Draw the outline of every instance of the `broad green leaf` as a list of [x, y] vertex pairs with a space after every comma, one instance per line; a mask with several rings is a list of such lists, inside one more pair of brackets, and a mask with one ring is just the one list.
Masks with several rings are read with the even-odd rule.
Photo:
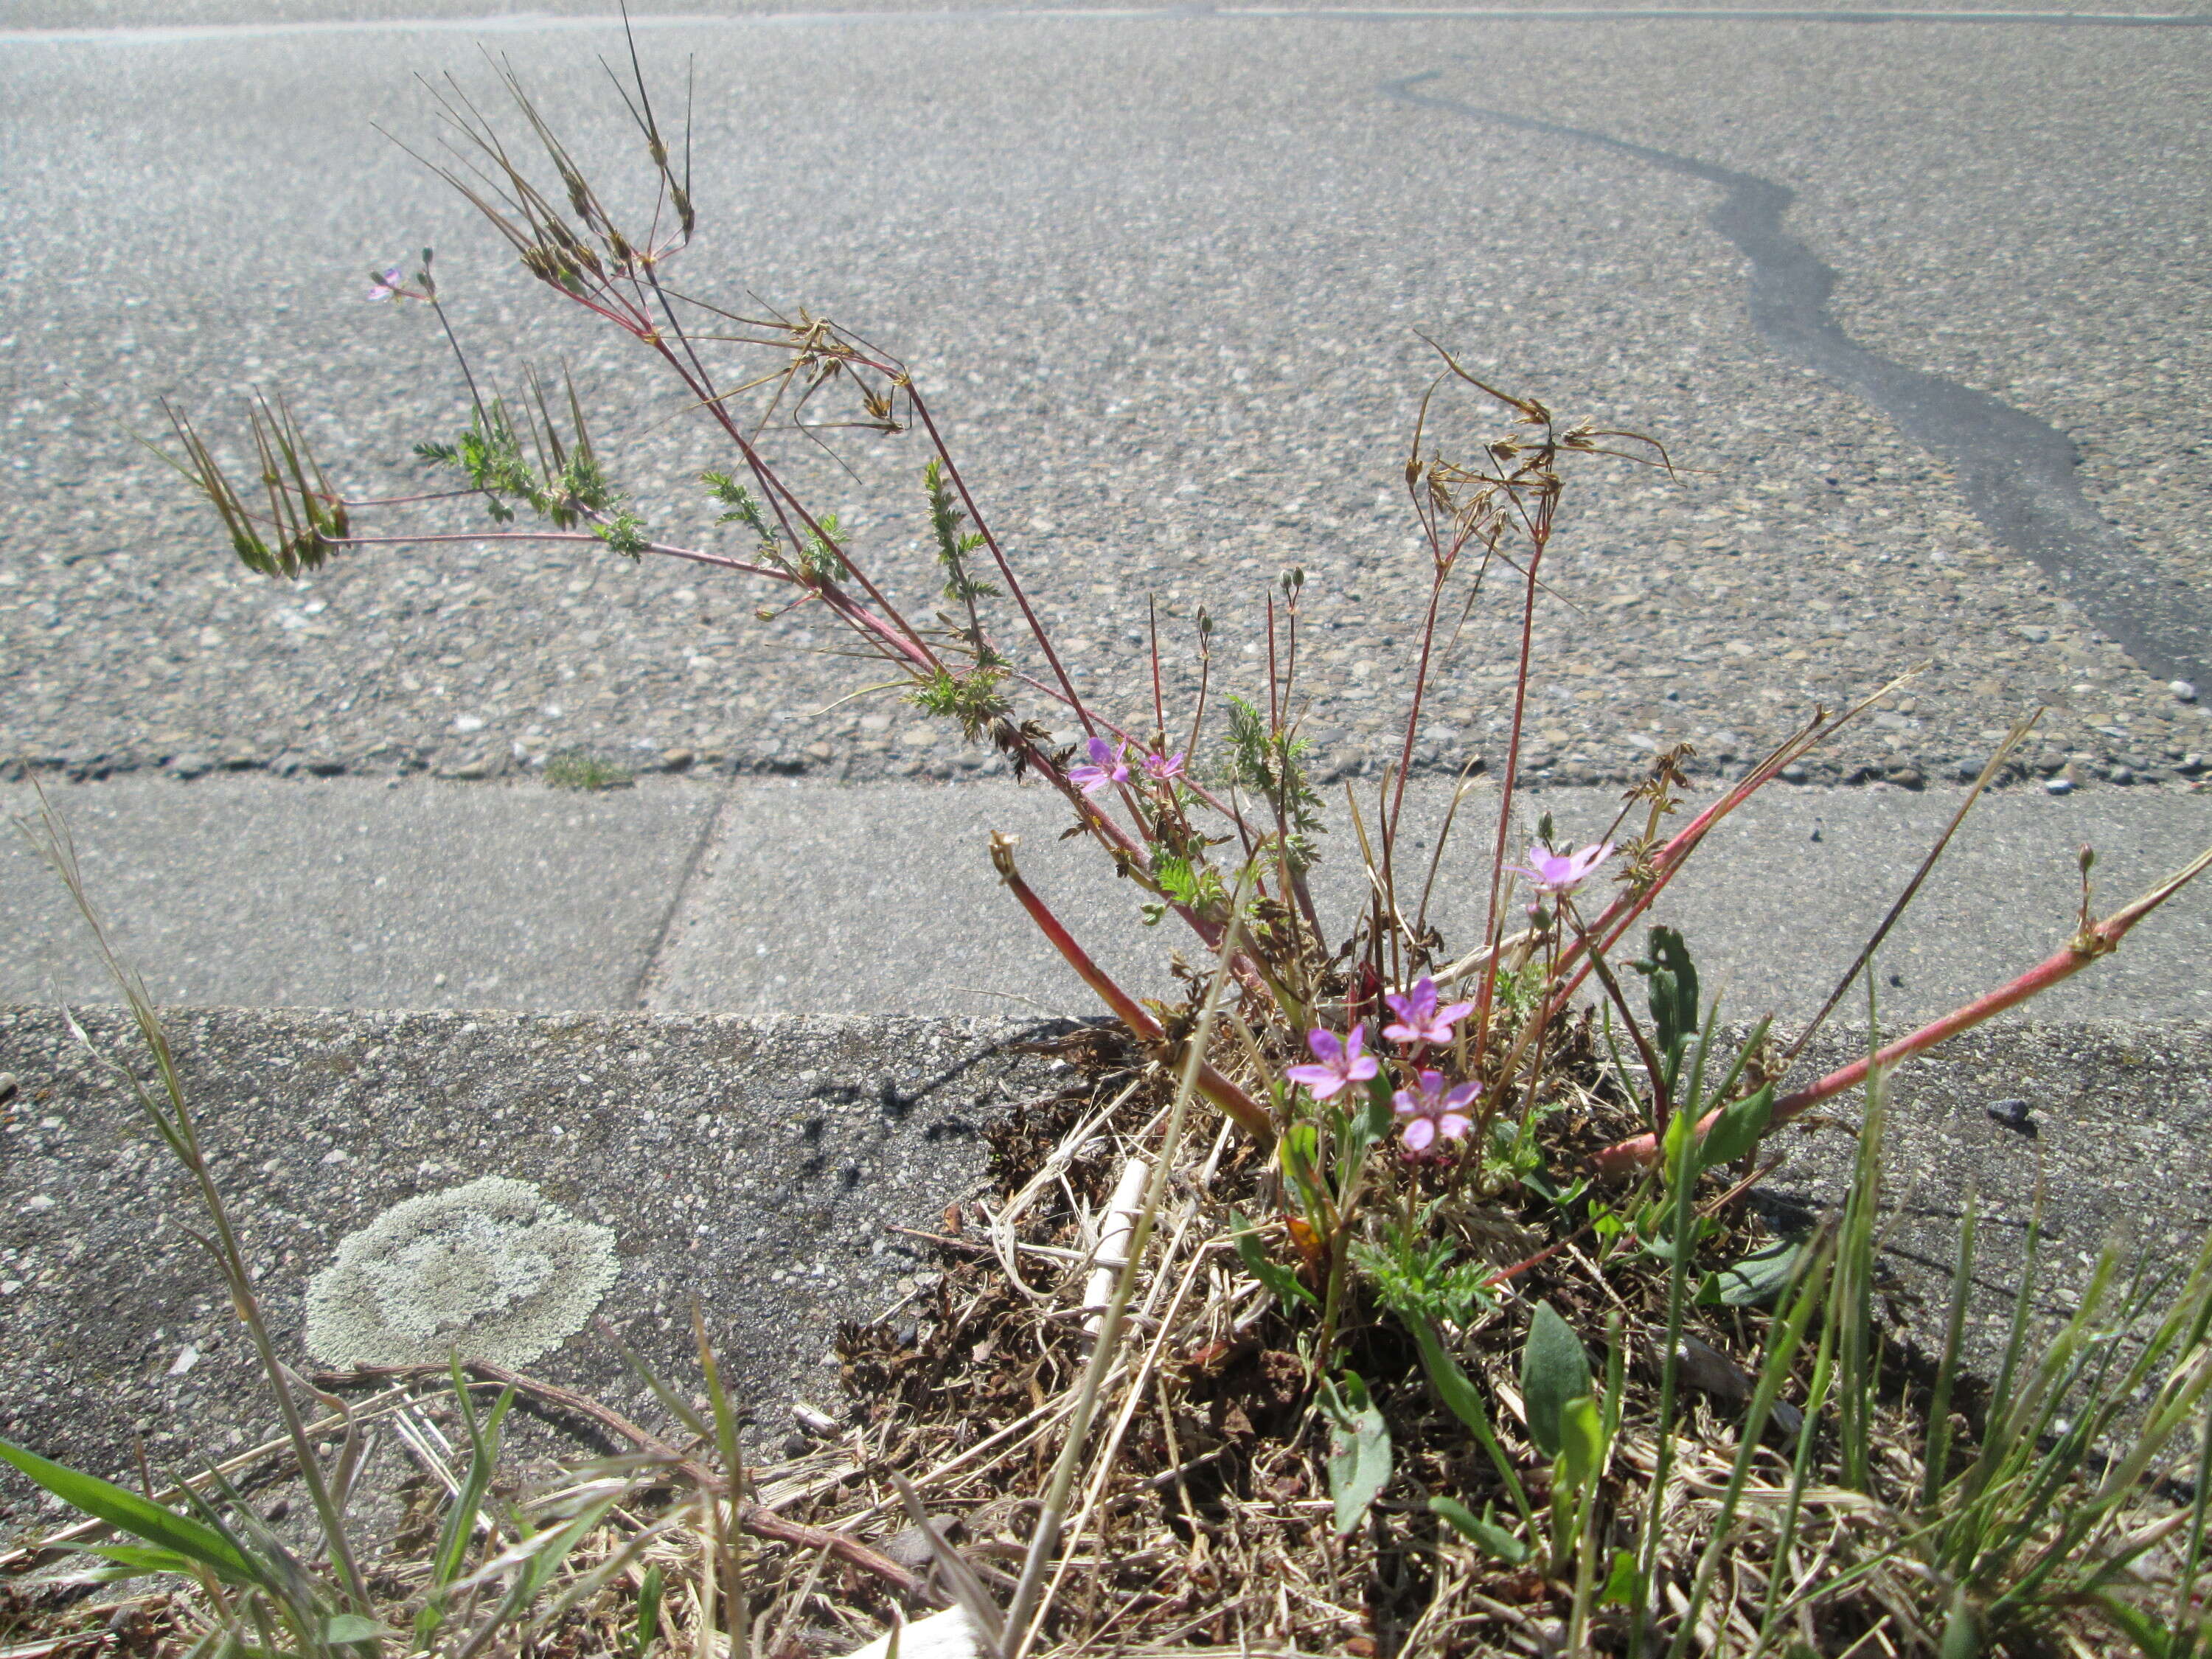
[[1470, 1542], [1509, 1565], [1520, 1566], [1528, 1559], [1531, 1549], [1522, 1540], [1487, 1516], [1478, 1517], [1463, 1504], [1449, 1498], [1436, 1497], [1429, 1500], [1431, 1511], [1443, 1519]]
[[1548, 1303], [1536, 1303], [1522, 1358], [1521, 1376], [1530, 1441], [1546, 1458], [1557, 1458], [1562, 1449], [1561, 1417], [1569, 1401], [1589, 1395], [1592, 1386], [1587, 1358], [1580, 1340]]
[[1785, 1239], [1774, 1242], [1738, 1261], [1706, 1275], [1697, 1293], [1698, 1302], [1733, 1306], [1761, 1306], [1773, 1302], [1789, 1286], [1802, 1253], [1803, 1241]]
[[1414, 1328], [1422, 1361], [1433, 1387], [1449, 1410], [1479, 1437], [1487, 1440], [1492, 1432], [1489, 1414], [1472, 1380], [1436, 1336], [1431, 1327], [1425, 1321], [1417, 1322]]
[[1755, 1148], [1770, 1127], [1774, 1095], [1771, 1082], [1752, 1095], [1723, 1107], [1711, 1127], [1707, 1131], [1699, 1150], [1700, 1164], [1707, 1167], [1736, 1162]]
[[1662, 1140], [1662, 1173], [1670, 1184], [1675, 1180], [1683, 1165], [1684, 1147], [1691, 1131], [1692, 1113], [1677, 1109], [1671, 1116]]
[[1356, 1158], [1368, 1148], [1388, 1137], [1395, 1125], [1394, 1097], [1388, 1077], [1384, 1073], [1368, 1081], [1366, 1095], [1366, 1109], [1358, 1122], [1352, 1154]]
[[373, 1619], [353, 1613], [340, 1613], [332, 1616], [324, 1622], [324, 1641], [333, 1645], [351, 1645], [360, 1644], [379, 1644], [392, 1633]]
[[1560, 1416], [1561, 1451], [1570, 1486], [1578, 1490], [1587, 1487], [1603, 1463], [1606, 1444], [1601, 1414], [1593, 1398], [1586, 1395], [1568, 1401]]
[[227, 1582], [237, 1584], [264, 1584], [266, 1577], [234, 1547], [212, 1528], [99, 1478], [54, 1462], [1, 1439], [0, 1456], [46, 1490], [84, 1513], [114, 1525], [135, 1536], [210, 1568]]
[[1290, 1267], [1268, 1258], [1252, 1224], [1240, 1213], [1231, 1211], [1232, 1240], [1242, 1263], [1257, 1281], [1275, 1295], [1278, 1301], [1286, 1310], [1298, 1301], [1318, 1310], [1321, 1304]]
[[659, 1635], [660, 1608], [664, 1585], [662, 1569], [656, 1564], [647, 1568], [637, 1597], [635, 1622], [633, 1634], [633, 1653], [641, 1659]]
[[1633, 1551], [1620, 1549], [1614, 1553], [1610, 1573], [1598, 1599], [1598, 1606], [1635, 1606], [1641, 1598], [1641, 1578]]
[[1342, 1535], [1358, 1528], [1372, 1502], [1388, 1483], [1392, 1471], [1392, 1451], [1387, 1425], [1370, 1398], [1364, 1382], [1356, 1373], [1346, 1371], [1340, 1389], [1325, 1377], [1322, 1383], [1322, 1404], [1333, 1425], [1328, 1466], [1336, 1531]]
[[1522, 1170], [1518, 1177], [1522, 1184], [1555, 1206], [1563, 1210], [1570, 1208], [1589, 1191], [1590, 1183], [1587, 1178], [1578, 1176], [1565, 1189], [1560, 1188], [1547, 1170], [1539, 1164]]
[[[1671, 1214], [1667, 1227], [1657, 1233], [1639, 1233], [1638, 1247], [1645, 1254], [1657, 1260], [1672, 1262], [1677, 1250], [1672, 1236]], [[1715, 1218], [1697, 1217], [1692, 1215], [1688, 1247], [1693, 1257], [1698, 1243], [1717, 1231], [1720, 1224]]]
[[1668, 927], [1653, 927], [1647, 935], [1648, 958], [1629, 964], [1649, 976], [1650, 1008], [1656, 1029], [1656, 1045], [1662, 1054], [1669, 1054], [1681, 1042], [1694, 1036], [1698, 1027], [1699, 979], [1681, 933]]
[[1303, 1122], [1291, 1125], [1278, 1144], [1279, 1158], [1284, 1172], [1299, 1194], [1310, 1216], [1319, 1212], [1319, 1202], [1317, 1164], [1319, 1137], [1315, 1125]]

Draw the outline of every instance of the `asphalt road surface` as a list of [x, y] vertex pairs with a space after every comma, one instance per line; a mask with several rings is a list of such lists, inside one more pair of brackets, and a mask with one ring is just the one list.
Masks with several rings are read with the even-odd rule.
[[[1160, 9], [656, 15], [637, 38], [665, 111], [690, 76], [699, 239], [680, 267], [692, 292], [831, 316], [907, 357], [1088, 687], [1116, 710], [1139, 703], [1146, 601], [1160, 605], [1170, 697], [1188, 700], [1193, 613], [1219, 620], [1217, 686], [1256, 690], [1257, 605], [1281, 568], [1305, 568], [1307, 726], [1331, 767], [1378, 757], [1411, 675], [1423, 578], [1400, 474], [1437, 340], [1477, 372], [1561, 412], [1663, 438], [1680, 476], [1600, 461], [1572, 479], [1537, 616], [1536, 776], [1596, 782], [1680, 738], [1722, 766], [1756, 752], [1808, 711], [1925, 664], [1911, 688], [1811, 770], [1813, 779], [1937, 781], [1972, 766], [2024, 707], [2050, 705], [2033, 770], [2172, 788], [2212, 746], [2195, 684], [2211, 698], [2207, 188], [2209, 13], [2121, 12]], [[474, 213], [375, 129], [425, 144], [438, 130], [422, 74], [497, 101], [485, 49], [509, 61], [614, 198], [640, 202], [642, 176], [599, 58], [621, 45], [607, 20], [249, 0], [9, 0], [1, 16], [0, 367], [8, 435], [0, 470], [0, 751], [82, 776], [150, 766], [495, 772], [575, 745], [650, 763], [945, 777], [975, 762], [884, 694], [817, 712], [872, 680], [811, 611], [759, 622], [760, 590], [568, 545], [360, 550], [297, 592], [243, 574], [179, 481], [132, 444], [176, 398], [235, 453], [237, 400], [252, 386], [283, 388], [349, 491], [440, 487], [410, 448], [464, 422], [466, 395], [427, 312], [364, 303], [366, 275], [428, 243], [480, 379], [514, 390], [526, 362], [574, 368], [608, 459], [657, 535], [737, 551], [693, 480], [729, 459], [640, 353], [530, 282]], [[931, 603], [915, 442], [845, 433], [780, 450], [902, 605]], [[1482, 608], [1442, 671], [1419, 744], [1428, 766], [1496, 759], [1515, 616]], [[1430, 417], [1453, 444], [1485, 430], [1463, 399]], [[434, 505], [425, 522], [462, 532], [484, 520]]]

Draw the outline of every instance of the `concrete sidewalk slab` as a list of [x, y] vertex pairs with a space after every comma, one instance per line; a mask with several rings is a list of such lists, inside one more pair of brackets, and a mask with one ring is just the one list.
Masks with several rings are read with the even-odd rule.
[[[1047, 791], [989, 783], [934, 790], [783, 782], [733, 789], [647, 989], [653, 1007], [777, 1013], [875, 1010], [933, 1015], [1012, 1007], [1091, 1016], [1097, 1004], [1002, 891], [987, 856], [991, 830], [1018, 834], [1023, 872], [1100, 964], [1139, 994], [1172, 995], [1168, 955], [1195, 943], [1178, 921], [1144, 927], [1138, 888], [1116, 878], [1092, 844], [1057, 839], [1073, 816]], [[1735, 1013], [1810, 1017], [1853, 960], [1954, 811], [1963, 791], [1781, 790], [1771, 791], [1717, 830], [1655, 914], [1686, 931], [1711, 988], [1726, 988]], [[2099, 848], [2098, 902], [2109, 909], [2212, 844], [2212, 799], [2180, 794], [2107, 792], [2066, 800], [2019, 791], [1984, 797], [1881, 954], [1884, 1020], [1933, 1018], [2040, 961], [2071, 934], [2079, 902], [2077, 847]], [[2212, 888], [2185, 894], [2136, 933], [2123, 951], [2038, 1003], [2039, 1019], [2212, 1017], [2212, 988], [2192, 966], [2212, 952]], [[1464, 800], [1428, 911], [1455, 946], [1479, 939], [1497, 805], [1486, 786]], [[1332, 945], [1347, 935], [1365, 885], [1340, 795], [1313, 889]], [[1414, 872], [1400, 876], [1400, 908], [1413, 915], [1449, 790], [1417, 781], [1404, 809]], [[1620, 809], [1614, 791], [1549, 791], [1529, 799], [1526, 816], [1550, 811], [1563, 838], [1596, 838]], [[1508, 860], [1523, 857], [1530, 829], [1517, 825]], [[1863, 993], [1843, 1013], [1864, 1020]]]
[[[308, 1006], [605, 1008], [631, 1006], [714, 807], [709, 787], [655, 787], [601, 795], [497, 787], [446, 787], [340, 778], [287, 781], [247, 775], [175, 781], [129, 778], [50, 792], [75, 840], [87, 884], [119, 951], [143, 973], [151, 995], [162, 1003]], [[66, 893], [18, 835], [0, 836], [0, 928], [10, 943], [0, 970], [0, 1001], [104, 1000], [112, 995]], [[35, 809], [29, 788], [0, 788], [0, 806], [16, 815]]]
[[[614, 1229], [621, 1270], [601, 1311], [659, 1366], [691, 1378], [688, 1305], [698, 1296], [759, 1435], [781, 1437], [793, 1392], [833, 1409], [840, 1403], [821, 1364], [836, 1322], [877, 1314], [930, 1270], [888, 1223], [931, 1227], [984, 1176], [983, 1131], [1010, 1102], [1054, 1090], [1068, 1074], [1003, 1046], [1021, 1028], [1002, 1022], [216, 1010], [177, 1012], [168, 1022], [187, 1086], [264, 1285], [282, 1352], [296, 1359], [304, 1286], [343, 1237], [396, 1201], [493, 1174], [534, 1182], [565, 1209]], [[52, 1012], [0, 1007], [0, 1066], [21, 1078], [20, 1093], [0, 1110], [0, 1434], [115, 1475], [131, 1468], [132, 1433], [145, 1433], [156, 1463], [259, 1437], [270, 1416], [210, 1270], [178, 1231], [193, 1218], [186, 1191], [111, 1079], [78, 1050]], [[2178, 1260], [2212, 1220], [2212, 1024], [2100, 1024], [1978, 1031], [1900, 1073], [1893, 1091], [1889, 1250], [1900, 1310], [1923, 1335], [1941, 1320], [1953, 1228], [1967, 1190], [1978, 1192], [1984, 1244], [1968, 1352], [1984, 1364], [1997, 1350], [2028, 1210], [2046, 1188], [2044, 1312], [2062, 1316], [2100, 1244], [2117, 1230]], [[1841, 1194], [1853, 1143], [1832, 1128], [1775, 1137], [1787, 1161], [1765, 1188], [1784, 1209], [1823, 1207]], [[659, 1414], [601, 1345], [580, 1335], [528, 1367], [653, 1422]], [[1849, 1060], [1861, 1040], [1836, 1030], [1808, 1054], [1807, 1074]], [[1985, 1108], [2000, 1097], [2030, 1101], [2033, 1136], [1993, 1121]], [[117, 1010], [89, 1015], [95, 1036], [128, 1054], [127, 1024]], [[0, 1518], [31, 1519], [27, 1487], [0, 1480]]]
[[[182, 784], [128, 779], [57, 788], [53, 798], [76, 829], [94, 896], [161, 1001], [270, 1006], [656, 1009], [695, 1012], [1094, 1015], [1097, 1004], [1000, 888], [986, 850], [994, 829], [1019, 836], [1021, 868], [1101, 963], [1141, 994], [1170, 994], [1170, 952], [1193, 945], [1181, 924], [1141, 925], [1140, 895], [1089, 843], [1059, 840], [1073, 815], [1042, 787], [657, 781], [616, 793], [576, 796], [538, 786], [235, 777]], [[1737, 1015], [1809, 1016], [1897, 895], [1955, 806], [1960, 792], [1775, 788], [1717, 830], [1658, 913], [1686, 930], [1706, 979]], [[2075, 848], [2094, 844], [2100, 908], [2127, 899], [2212, 842], [2212, 797], [2103, 789], [2063, 799], [2019, 791], [1985, 797], [1882, 955], [1884, 1021], [1931, 1018], [2039, 961], [2069, 935], [2079, 900]], [[2212, 886], [2182, 894], [2114, 956], [2038, 1002], [2039, 1019], [2212, 1018], [2212, 987], [2196, 966], [2212, 955]], [[0, 970], [0, 1000], [106, 998], [64, 894], [18, 842], [0, 846], [0, 934], [15, 944]], [[1483, 786], [1462, 806], [1430, 913], [1453, 943], [1478, 936], [1496, 796]], [[1347, 933], [1363, 882], [1340, 795], [1314, 886], [1333, 943]], [[1619, 810], [1613, 791], [1554, 789], [1527, 799], [1526, 813], [1550, 811], [1563, 838], [1595, 838]], [[1422, 862], [1448, 796], [1418, 781], [1407, 794], [1406, 847]], [[1401, 908], [1416, 906], [1419, 873], [1403, 879]], [[1509, 855], [1522, 856], [1528, 827], [1516, 824]], [[15, 788], [0, 800], [20, 811], [30, 792]]]

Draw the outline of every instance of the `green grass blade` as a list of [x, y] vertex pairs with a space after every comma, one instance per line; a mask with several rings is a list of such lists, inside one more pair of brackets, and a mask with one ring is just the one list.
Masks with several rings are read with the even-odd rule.
[[2212, 1510], [2212, 1408], [2204, 1412], [2200, 1427], [2199, 1450], [2194, 1481], [2195, 1487], [2181, 1571], [2177, 1583], [2172, 1622], [2177, 1629], [2184, 1628], [2194, 1614], [2196, 1584], [2203, 1563], [2209, 1508]]
[[515, 1395], [511, 1384], [500, 1394], [486, 1422], [479, 1424], [469, 1397], [468, 1389], [456, 1363], [454, 1369], [456, 1394], [461, 1406], [461, 1418], [471, 1444], [471, 1462], [465, 1478], [445, 1516], [432, 1571], [432, 1587], [441, 1591], [459, 1574], [483, 1502], [495, 1473], [501, 1423]]
[[[1821, 1303], [1825, 1278], [1816, 1265], [1799, 1276], [1795, 1297], [1785, 1314], [1770, 1327], [1768, 1346], [1753, 1395], [1739, 1431], [1737, 1448], [1711, 1538], [1696, 1570], [1687, 1602], [1669, 1650], [1669, 1659], [1679, 1659], [1686, 1651], [1729, 1541], [1740, 1500], [1771, 1414], [1794, 1364], [1812, 1318]], [[1810, 1440], [1813, 1431], [1809, 1421], [1800, 1429], [1800, 1442]]]
[[1971, 1285], [1978, 1203], [1977, 1195], [1970, 1190], [1962, 1219], [1942, 1347], [1929, 1409], [1923, 1456], [1925, 1463], [1921, 1498], [1923, 1510], [1931, 1510], [1942, 1489], [1950, 1448], [1949, 1407], [1957, 1373]]
[[1520, 1566], [1530, 1559], [1530, 1547], [1519, 1537], [1492, 1521], [1476, 1516], [1462, 1504], [1439, 1495], [1430, 1499], [1429, 1509], [1479, 1548], [1510, 1566]]
[[40, 1486], [81, 1511], [112, 1524], [152, 1545], [203, 1565], [228, 1583], [271, 1589], [268, 1577], [238, 1548], [213, 1528], [95, 1476], [68, 1468], [0, 1439], [0, 1456]]
[[1474, 1436], [1496, 1469], [1523, 1522], [1534, 1531], [1535, 1521], [1528, 1498], [1510, 1460], [1496, 1437], [1486, 1407], [1474, 1384], [1444, 1346], [1432, 1322], [1419, 1317], [1407, 1321], [1413, 1331], [1424, 1368], [1443, 1403]]

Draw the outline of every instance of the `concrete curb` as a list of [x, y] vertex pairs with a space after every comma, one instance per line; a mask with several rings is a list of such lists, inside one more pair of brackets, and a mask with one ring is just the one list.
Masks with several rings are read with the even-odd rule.
[[[295, 1364], [306, 1279], [328, 1263], [339, 1239], [398, 1200], [494, 1174], [528, 1181], [580, 1219], [614, 1227], [621, 1271], [600, 1311], [667, 1375], [696, 1377], [688, 1308], [700, 1297], [759, 1433], [781, 1437], [795, 1391], [835, 1404], [834, 1370], [823, 1370], [836, 1321], [874, 1316], [911, 1289], [925, 1249], [884, 1230], [887, 1222], [942, 1226], [942, 1210], [982, 1179], [986, 1127], [1013, 1102], [1060, 1087], [1052, 1061], [1006, 1048], [1024, 1028], [1000, 1022], [244, 1011], [173, 1012], [167, 1022], [201, 1130], [263, 1285], [283, 1352]], [[197, 1201], [129, 1100], [48, 1012], [0, 1008], [0, 1066], [21, 1080], [0, 1119], [0, 1434], [114, 1474], [131, 1462], [131, 1435], [144, 1433], [156, 1462], [223, 1449], [273, 1420], [215, 1274], [179, 1229], [196, 1224]], [[651, 1418], [654, 1411], [603, 1344], [582, 1334], [532, 1365]], [[95, 1040], [127, 1061], [141, 1057], [121, 1010], [87, 1014]]]
[[[1011, 1102], [1056, 1089], [1053, 1062], [1007, 1048], [1024, 1029], [1006, 1022], [204, 1010], [177, 1012], [169, 1025], [204, 1130], [265, 1283], [280, 1343], [295, 1352], [303, 1287], [344, 1234], [398, 1200], [494, 1173], [532, 1181], [573, 1213], [616, 1229], [622, 1271], [602, 1312], [657, 1364], [690, 1378], [688, 1304], [700, 1297], [759, 1437], [781, 1436], [794, 1392], [834, 1409], [839, 1401], [823, 1361], [836, 1321], [875, 1315], [927, 1273], [926, 1257], [885, 1224], [932, 1227], [983, 1178], [985, 1127]], [[113, 1474], [129, 1468], [132, 1432], [147, 1434], [157, 1459], [223, 1449], [270, 1419], [212, 1275], [176, 1230], [191, 1218], [187, 1194], [119, 1093], [47, 1012], [0, 1008], [0, 1065], [21, 1079], [0, 1135], [0, 1433]], [[1984, 1241], [1971, 1351], [1990, 1357], [2039, 1182], [2049, 1243], [2039, 1307], [2060, 1314], [2101, 1242], [2117, 1230], [2170, 1259], [2195, 1246], [2212, 1217], [2212, 1023], [2106, 1024], [1975, 1032], [1901, 1074], [1894, 1089], [1893, 1304], [1911, 1328], [1940, 1318], [1952, 1229], [1968, 1188], [1978, 1191]], [[1850, 1137], [1817, 1124], [1776, 1138], [1787, 1161], [1764, 1185], [1778, 1210], [1802, 1214], [1834, 1201], [1849, 1168]], [[601, 1346], [579, 1335], [532, 1367], [653, 1420], [655, 1411]], [[1998, 1097], [2030, 1101], [2033, 1135], [1993, 1121], [1985, 1109]], [[1863, 1041], [1843, 1031], [1822, 1039], [1808, 1066], [1841, 1064]], [[125, 1020], [108, 1009], [88, 1016], [95, 1037], [128, 1054]], [[21, 1486], [7, 1486], [18, 1522], [32, 1518]]]

